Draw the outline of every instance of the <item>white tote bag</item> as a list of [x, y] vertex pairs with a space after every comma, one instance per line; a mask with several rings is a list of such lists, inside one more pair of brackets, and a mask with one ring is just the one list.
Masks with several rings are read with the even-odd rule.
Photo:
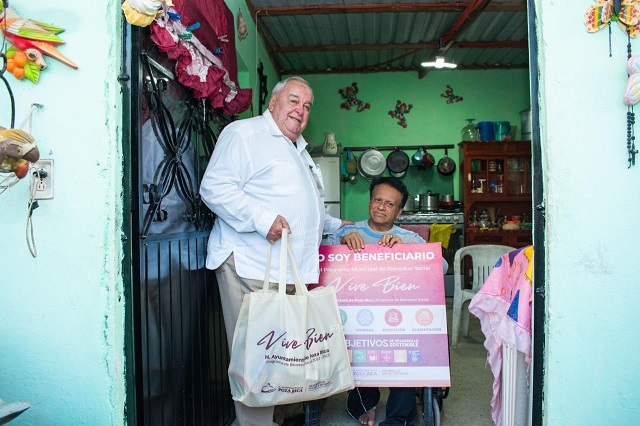
[[[267, 265], [263, 289], [244, 296], [233, 338], [229, 375], [233, 399], [251, 407], [264, 407], [319, 399], [354, 388], [354, 384], [335, 293], [333, 287], [322, 287], [309, 291], [302, 282], [292, 251], [288, 244], [288, 236], [285, 231], [281, 240], [279, 290], [269, 290], [269, 282], [271, 258], [271, 246], [267, 258]], [[290, 258], [296, 291], [295, 295], [286, 295], [287, 254]]]

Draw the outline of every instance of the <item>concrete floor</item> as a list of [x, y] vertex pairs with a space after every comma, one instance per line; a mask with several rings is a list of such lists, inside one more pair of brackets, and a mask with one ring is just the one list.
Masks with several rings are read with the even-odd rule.
[[[443, 402], [440, 424], [446, 426], [493, 426], [490, 413], [490, 403], [492, 395], [493, 376], [486, 361], [487, 352], [483, 345], [484, 339], [479, 320], [471, 315], [469, 337], [460, 335], [457, 348], [450, 350], [451, 387], [448, 396]], [[321, 415], [320, 426], [330, 426], [357, 425], [360, 424], [346, 413], [346, 393], [328, 397]], [[384, 419], [386, 397], [388, 393], [387, 389], [381, 388], [382, 397], [377, 409], [377, 416], [376, 425]], [[451, 330], [451, 314], [452, 298], [447, 298], [447, 314], [448, 330]], [[424, 424], [419, 407], [415, 425]], [[420, 400], [416, 399], [417, 405]]]

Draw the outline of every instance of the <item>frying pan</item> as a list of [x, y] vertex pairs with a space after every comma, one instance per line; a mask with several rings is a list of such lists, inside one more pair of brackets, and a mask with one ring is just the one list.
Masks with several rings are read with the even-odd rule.
[[448, 157], [448, 151], [449, 150], [445, 149], [445, 156], [440, 159], [437, 166], [438, 171], [441, 175], [445, 176], [449, 176], [453, 174], [456, 170], [456, 166], [455, 162], [452, 158]]
[[386, 161], [387, 167], [391, 175], [397, 177], [403, 177], [409, 165], [409, 157], [405, 152], [400, 150], [397, 147], [394, 151], [389, 154]]

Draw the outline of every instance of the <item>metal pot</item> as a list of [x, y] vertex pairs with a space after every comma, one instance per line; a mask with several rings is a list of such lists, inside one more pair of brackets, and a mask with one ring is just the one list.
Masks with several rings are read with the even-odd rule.
[[386, 168], [386, 160], [383, 154], [377, 150], [372, 148], [364, 152], [358, 159], [358, 169], [361, 175], [366, 179], [370, 180], [383, 174]]
[[419, 204], [419, 195], [415, 195], [409, 194], [409, 195], [406, 202], [404, 208], [403, 206], [403, 211], [407, 212], [411, 212], [416, 211]]
[[421, 211], [436, 211], [439, 209], [440, 199], [440, 193], [434, 193], [429, 191], [426, 193], [419, 195], [419, 207]]
[[435, 163], [435, 159], [433, 155], [430, 153], [428, 153], [424, 148], [423, 150], [423, 164], [428, 168], [432, 167]]
[[442, 196], [442, 201], [447, 203], [450, 202], [455, 202], [453, 194], [447, 194]]
[[411, 160], [414, 165], [418, 166], [422, 166], [423, 164], [423, 148], [419, 147], [417, 151], [412, 155]]

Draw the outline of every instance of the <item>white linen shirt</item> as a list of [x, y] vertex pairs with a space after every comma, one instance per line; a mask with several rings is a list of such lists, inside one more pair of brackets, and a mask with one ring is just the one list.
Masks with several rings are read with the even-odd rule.
[[[304, 283], [314, 283], [318, 282], [318, 249], [323, 233], [335, 232], [341, 226], [341, 220], [324, 214], [322, 175], [306, 150], [306, 141], [300, 136], [296, 142], [297, 147], [282, 133], [268, 110], [262, 116], [236, 121], [226, 126], [220, 135], [202, 180], [200, 194], [204, 202], [218, 216], [209, 238], [206, 265], [208, 269], [217, 269], [233, 252], [237, 275], [244, 278], [264, 280], [267, 253], [269, 245], [266, 236], [277, 215], [284, 216], [291, 228], [290, 239], [295, 258]], [[279, 275], [279, 241], [274, 244], [271, 269], [271, 282], [277, 282]], [[287, 283], [293, 283], [290, 268], [287, 275]]]

